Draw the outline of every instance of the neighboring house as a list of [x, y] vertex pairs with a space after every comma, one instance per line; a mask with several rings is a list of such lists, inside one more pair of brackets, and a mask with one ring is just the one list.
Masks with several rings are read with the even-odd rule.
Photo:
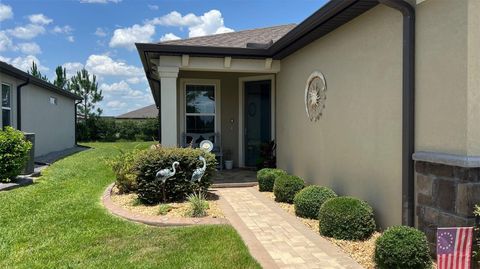
[[45, 155], [52, 152], [64, 150], [75, 146], [75, 102], [82, 99], [81, 97], [28, 74], [4, 62], [0, 62], [0, 76], [2, 103], [0, 128], [6, 126], [10, 126], [27, 133], [35, 133], [35, 157]]
[[277, 144], [277, 166], [303, 178], [309, 183], [329, 186], [342, 195], [353, 195], [366, 200], [373, 206], [380, 228], [400, 224], [417, 225], [433, 240], [435, 226], [471, 225], [473, 204], [480, 201], [479, 167], [480, 163], [480, 62], [480, 0], [431, 0], [417, 1], [387, 0], [332, 0], [297, 26], [288, 25], [151, 44], [136, 44], [156, 103], [161, 112], [161, 142], [166, 145], [180, 145], [185, 133], [219, 133], [223, 147], [233, 151], [236, 166], [254, 166], [260, 143], [274, 139]]
[[115, 117], [115, 119], [120, 120], [140, 120], [153, 119], [157, 118], [158, 114], [158, 110], [155, 104], [154, 105], [150, 105], [136, 110], [131, 111], [121, 115]]

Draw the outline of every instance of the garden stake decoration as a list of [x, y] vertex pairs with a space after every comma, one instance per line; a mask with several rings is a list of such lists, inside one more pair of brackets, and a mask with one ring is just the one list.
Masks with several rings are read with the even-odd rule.
[[163, 202], [166, 202], [166, 198], [165, 191], [166, 180], [172, 177], [176, 174], [176, 168], [180, 163], [177, 161], [176, 161], [172, 164], [172, 168], [171, 170], [169, 169], [168, 168], [159, 170], [156, 174], [156, 179], [158, 179], [161, 181], [162, 181]]
[[[206, 161], [204, 157], [203, 156], [199, 156], [199, 161], [200, 159], [203, 163], [203, 167], [197, 168], [194, 171], [191, 178], [191, 183], [195, 183], [195, 181], [200, 182], [205, 173], [206, 169]], [[200, 196], [200, 186], [198, 192]]]

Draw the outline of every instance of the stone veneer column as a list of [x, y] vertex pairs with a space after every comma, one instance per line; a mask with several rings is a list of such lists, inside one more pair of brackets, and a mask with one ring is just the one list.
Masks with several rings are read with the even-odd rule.
[[426, 233], [431, 249], [432, 253], [435, 253], [436, 241], [436, 231], [437, 227], [453, 227], [472, 226], [476, 220], [473, 215], [474, 205], [480, 203], [480, 158], [436, 153], [419, 152], [415, 153], [413, 157], [415, 161], [416, 207], [417, 224], [419, 229]]
[[161, 144], [165, 146], [177, 146], [178, 131], [177, 126], [178, 126], [177, 111], [177, 87], [178, 67], [159, 67], [158, 72], [160, 78], [161, 92], [161, 108], [160, 106], [161, 114]]

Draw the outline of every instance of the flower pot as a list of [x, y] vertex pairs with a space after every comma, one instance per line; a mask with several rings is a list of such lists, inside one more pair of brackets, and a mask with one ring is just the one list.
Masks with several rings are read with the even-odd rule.
[[233, 160], [226, 160], [225, 163], [225, 169], [227, 170], [231, 170], [233, 167]]

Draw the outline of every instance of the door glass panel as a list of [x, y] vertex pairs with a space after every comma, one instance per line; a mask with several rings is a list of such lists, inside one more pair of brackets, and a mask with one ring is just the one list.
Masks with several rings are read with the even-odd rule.
[[186, 113], [215, 113], [215, 95], [214, 97], [215, 90], [213, 85], [186, 85]]
[[260, 148], [262, 144], [271, 141], [271, 83], [270, 80], [262, 81], [245, 82], [245, 106], [244, 110], [245, 126], [245, 165], [251, 167], [256, 166], [260, 158]]
[[10, 107], [10, 91], [10, 86], [8, 85], [2, 84], [2, 107]]
[[10, 121], [11, 117], [11, 111], [7, 109], [2, 109], [2, 125], [3, 127], [7, 126], [11, 126], [11, 119]]
[[186, 132], [189, 133], [214, 133], [215, 123], [215, 116], [191, 116], [187, 115], [186, 118]]

